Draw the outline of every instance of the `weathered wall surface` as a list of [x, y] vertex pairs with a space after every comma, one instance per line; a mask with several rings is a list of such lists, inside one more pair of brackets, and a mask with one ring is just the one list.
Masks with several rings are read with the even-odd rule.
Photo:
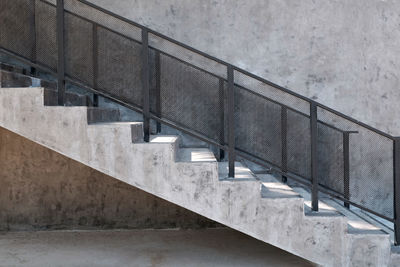
[[400, 29], [400, 6], [396, 0], [381, 1], [377, 0], [336, 1], [326, 0], [319, 1], [311, 0], [299, 1], [283, 0], [277, 1], [267, 0], [237, 1], [215, 0], [211, 1], [195, 0], [191, 1], [177, 0], [120, 0], [116, 1], [98, 0], [89, 0], [92, 2], [206, 52], [240, 66], [252, 72], [314, 99], [367, 123], [394, 134], [400, 134], [399, 107], [396, 102], [400, 98], [398, 73]]
[[180, 227], [184, 228], [215, 227], [216, 223], [194, 213], [163, 200], [110, 177], [17, 135], [0, 127], [0, 230], [50, 229], [91, 228], [167, 228]]

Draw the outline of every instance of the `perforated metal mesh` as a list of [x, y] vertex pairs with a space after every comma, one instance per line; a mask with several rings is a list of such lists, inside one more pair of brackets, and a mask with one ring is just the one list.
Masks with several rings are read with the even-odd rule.
[[57, 68], [57, 37], [56, 30], [57, 26], [56, 17], [56, 9], [55, 7], [41, 1], [36, 1], [36, 11], [35, 15], [36, 31], [36, 61], [54, 70], [58, 69]]
[[[319, 107], [318, 112], [318, 119], [344, 131], [357, 131], [357, 133], [350, 134], [349, 143], [349, 184], [350, 200], [367, 208], [391, 218], [393, 217], [393, 142], [392, 140], [373, 131], [338, 116]], [[319, 156], [330, 157], [329, 162], [327, 158], [325, 164], [330, 166], [325, 168], [326, 173], [325, 180], [321, 177], [322, 181], [328, 186], [339, 190], [343, 182], [343, 176], [340, 172], [343, 167], [343, 157], [340, 157], [342, 141], [339, 134], [326, 133], [325, 141], [329, 143], [330, 150], [325, 151]]]
[[65, 21], [65, 70], [66, 74], [87, 84], [93, 87], [93, 68], [94, 64], [93, 59], [93, 24], [67, 12], [64, 17]]
[[35, 5], [33, 0], [0, 0], [0, 45], [4, 48], [9, 50], [31, 60], [35, 60], [35, 17], [34, 19]]
[[344, 168], [343, 145], [343, 133], [340, 131], [326, 124], [320, 122], [317, 124], [318, 128], [318, 179], [320, 184], [340, 194], [344, 194], [344, 189], [345, 185], [344, 180]]
[[161, 116], [178, 124], [189, 128], [203, 135], [218, 142], [224, 125], [220, 118], [220, 114], [224, 111], [219, 99], [220, 93], [220, 79], [205, 72], [190, 66], [169, 55], [160, 54], [160, 70]]
[[297, 112], [293, 110], [287, 110], [287, 161], [288, 171], [309, 180], [311, 179], [311, 136], [310, 121], [309, 117], [304, 114]]
[[235, 70], [235, 83], [240, 85], [241, 90], [236, 89], [235, 100], [235, 126], [236, 144], [238, 148], [271, 164], [291, 173], [306, 179], [310, 179], [311, 167], [311, 151], [310, 147], [311, 143], [309, 109], [309, 103], [301, 99], [295, 97], [276, 88]]
[[142, 45], [132, 40], [103, 28], [98, 26], [97, 33], [98, 48], [97, 53], [98, 70], [97, 79], [97, 88], [102, 91], [138, 107], [142, 107], [142, 87], [141, 76], [142, 66], [141, 53]]
[[275, 103], [266, 100], [245, 89], [239, 87], [235, 87], [235, 133], [236, 147], [241, 150], [260, 158], [264, 159], [277, 166], [281, 166], [282, 149], [281, 138], [281, 106]]

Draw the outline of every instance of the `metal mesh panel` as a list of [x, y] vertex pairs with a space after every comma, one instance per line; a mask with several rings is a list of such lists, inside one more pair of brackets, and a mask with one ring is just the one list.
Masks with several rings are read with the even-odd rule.
[[101, 11], [97, 10], [78, 1], [74, 0], [64, 0], [65, 9], [72, 13], [91, 21], [95, 22], [95, 23], [113, 31], [121, 34], [129, 38], [139, 41], [141, 40], [141, 29], [129, 23], [122, 21], [122, 20], [106, 14]]
[[281, 106], [272, 102], [266, 100], [245, 89], [239, 87], [235, 87], [235, 139], [237, 148], [267, 161], [268, 162], [281, 167], [282, 148], [281, 139]]
[[287, 113], [287, 161], [288, 171], [307, 179], [311, 179], [311, 140], [310, 119], [305, 115], [292, 110], [288, 110]]
[[235, 83], [243, 87], [251, 90], [257, 93], [266, 97], [271, 100], [290, 107], [295, 110], [303, 113], [307, 115], [309, 114], [309, 103], [297, 97], [282, 91], [276, 88], [261, 81], [251, 77], [239, 71], [234, 71]]
[[[249, 76], [239, 71], [235, 71], [235, 83], [252, 92], [246, 95], [241, 94], [234, 99], [243, 103], [241, 109], [246, 110], [238, 119], [244, 123], [235, 128], [238, 142], [237, 145], [265, 161], [273, 164], [284, 169], [286, 164], [287, 171], [303, 177], [309, 179], [310, 175], [311, 158], [310, 145], [310, 134], [309, 103]], [[252, 93], [252, 97], [246, 96]], [[285, 148], [286, 143], [286, 151], [281, 148]], [[281, 161], [286, 159], [286, 163]], [[282, 135], [286, 134], [286, 138]], [[282, 157], [286, 153], [286, 157]]]
[[36, 12], [35, 16], [36, 28], [36, 57], [37, 62], [42, 64], [54, 70], [58, 69], [57, 68], [57, 41], [56, 28], [57, 24], [56, 19], [56, 8], [52, 6], [41, 1], [36, 1]]
[[[344, 131], [359, 131], [350, 135], [349, 144], [349, 184], [350, 200], [369, 209], [389, 217], [393, 217], [393, 141], [390, 139], [364, 127], [344, 119], [319, 107], [318, 112], [319, 120], [334, 126]], [[329, 168], [325, 168], [326, 175], [331, 177], [328, 182], [333, 188], [335, 183], [339, 185], [342, 183], [342, 179], [338, 173], [338, 168], [342, 168], [342, 163], [334, 161], [340, 161], [344, 158], [336, 157], [331, 159]], [[334, 139], [331, 133], [324, 138]], [[339, 137], [337, 137], [335, 142], [339, 145]], [[338, 175], [335, 182], [335, 174]]]
[[318, 123], [318, 179], [320, 184], [336, 192], [343, 194], [345, 185], [344, 180], [345, 179], [343, 169], [344, 171], [343, 143], [343, 133], [327, 125], [322, 123]]
[[178, 60], [183, 61], [191, 65], [195, 68], [201, 69], [219, 77], [226, 79], [227, 77], [227, 69], [225, 65], [203, 56], [181, 46], [176, 44], [150, 33], [149, 36], [149, 45], [153, 48], [160, 51], [164, 54], [169, 55], [177, 59]]
[[65, 68], [66, 74], [83, 82], [93, 87], [93, 64], [94, 60], [93, 55], [93, 24], [71, 14], [65, 13]]
[[35, 28], [34, 7], [35, 5], [33, 0], [0, 0], [0, 46], [24, 57], [29, 59], [34, 60], [35, 56]]
[[223, 123], [220, 118], [220, 115], [223, 110], [221, 106], [219, 96], [220, 94], [219, 79], [205, 72], [190, 66], [168, 55], [160, 54], [160, 65], [161, 75], [160, 79], [161, 103], [161, 113], [162, 117], [170, 120], [180, 125], [185, 126], [203, 135], [216, 141], [219, 141], [221, 133], [223, 130]]
[[142, 68], [141, 55], [141, 44], [115, 33], [98, 26], [97, 33], [98, 48], [97, 59], [98, 64], [97, 87], [98, 89], [119, 99], [140, 107], [142, 106], [142, 91], [141, 72]]

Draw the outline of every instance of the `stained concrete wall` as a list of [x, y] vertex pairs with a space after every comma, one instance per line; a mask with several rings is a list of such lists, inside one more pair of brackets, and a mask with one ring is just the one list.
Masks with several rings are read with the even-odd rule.
[[121, 228], [173, 228], [177, 227], [190, 228], [214, 227], [218, 224], [201, 216], [142, 191], [63, 156], [4, 129], [0, 127], [0, 230], [53, 229]]
[[380, 1], [376, 0], [337, 1], [325, 0], [320, 1], [310, 0], [300, 1], [282, 0], [278, 1], [268, 0], [237, 1], [215, 0], [211, 1], [195, 0], [191, 1], [177, 0], [120, 0], [116, 1], [100, 0], [89, 0], [92, 2], [163, 33], [187, 44], [244, 68], [252, 72], [314, 99], [365, 122], [396, 135], [400, 134], [400, 121], [398, 115], [400, 108], [396, 103], [400, 96], [399, 89], [398, 64], [400, 57], [398, 42], [400, 38], [400, 15], [400, 6], [397, 0]]

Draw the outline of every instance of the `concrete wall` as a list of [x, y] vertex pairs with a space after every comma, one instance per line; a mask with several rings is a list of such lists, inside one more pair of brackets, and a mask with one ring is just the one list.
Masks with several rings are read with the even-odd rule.
[[375, 0], [337, 1], [325, 0], [318, 1], [312, 0], [299, 1], [283, 0], [277, 1], [267, 0], [237, 1], [215, 0], [211, 1], [195, 0], [191, 1], [177, 0], [121, 0], [115, 1], [99, 0], [90, 1], [208, 53], [228, 61], [298, 92], [390, 133], [400, 135], [400, 120], [397, 119], [400, 107], [396, 104], [399, 97], [398, 63], [400, 59], [398, 41], [400, 37], [399, 18], [400, 6], [396, 0], [379, 1]]
[[214, 227], [218, 224], [201, 216], [156, 197], [110, 177], [17, 135], [0, 127], [0, 230], [53, 229], [118, 228], [173, 228], [177, 227], [190, 228]]

